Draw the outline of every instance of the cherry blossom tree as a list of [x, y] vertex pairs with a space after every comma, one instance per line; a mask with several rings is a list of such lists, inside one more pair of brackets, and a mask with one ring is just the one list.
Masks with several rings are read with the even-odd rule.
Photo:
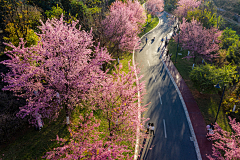
[[215, 159], [224, 160], [231, 160], [240, 159], [240, 138], [239, 140], [240, 132], [240, 123], [235, 120], [237, 118], [232, 119], [229, 115], [230, 122], [228, 123], [230, 124], [233, 131], [234, 132], [229, 132], [225, 131], [216, 123], [213, 136], [212, 134], [211, 137], [211, 138], [214, 142], [213, 147], [212, 145], [213, 151], [212, 157], [210, 154], [208, 157], [211, 160], [217, 160]]
[[[116, 1], [112, 4], [110, 8], [110, 12], [106, 15], [106, 17], [102, 22], [104, 36], [107, 41], [106, 42], [105, 46], [107, 46], [110, 53], [112, 53], [117, 52], [117, 56], [119, 51], [120, 50], [125, 51], [132, 52], [134, 48], [134, 46], [140, 39], [138, 36], [139, 32], [140, 34], [140, 29], [141, 25], [140, 24], [144, 23], [146, 19], [146, 16], [143, 8], [139, 2], [137, 1], [132, 2], [131, 0], [128, 0], [126, 4], [120, 1]], [[116, 57], [116, 54], [112, 56]]]
[[[102, 81], [100, 85], [94, 87], [89, 90], [89, 94], [85, 94], [85, 99], [79, 104], [82, 111], [85, 109], [88, 114], [86, 116], [80, 115], [78, 125], [72, 124], [78, 129], [74, 130], [69, 130], [73, 136], [70, 140], [70, 144], [66, 143], [61, 147], [57, 148], [52, 151], [47, 153], [46, 157], [53, 159], [57, 156], [66, 156], [66, 159], [79, 159], [84, 157], [90, 159], [131, 159], [134, 157], [130, 157], [133, 153], [137, 135], [142, 139], [145, 133], [137, 132], [137, 125], [143, 130], [143, 124], [149, 119], [138, 119], [138, 110], [141, 114], [145, 109], [146, 105], [139, 108], [136, 102], [138, 98], [138, 91], [142, 92], [141, 99], [145, 93], [144, 86], [144, 82], [140, 83], [139, 89], [134, 83], [136, 82], [134, 67], [131, 66], [129, 61], [129, 68], [130, 70], [128, 74], [121, 72], [122, 67], [121, 63], [117, 69], [115, 65], [116, 70], [112, 75], [108, 75], [106, 79]], [[101, 121], [94, 118], [93, 112], [100, 113]], [[57, 138], [58, 141], [66, 142], [66, 140]], [[99, 127], [102, 123], [101, 133]], [[132, 145], [128, 147], [126, 144]], [[139, 73], [140, 69], [136, 72]], [[103, 127], [104, 124], [107, 127]]]
[[193, 11], [196, 8], [200, 6], [201, 2], [201, 0], [197, 1], [199, 0], [179, 0], [177, 4], [178, 7], [174, 10], [174, 14], [180, 18], [181, 20], [182, 18], [187, 16], [187, 12], [189, 11]]
[[176, 42], [177, 40], [178, 42], [178, 37], [179, 35], [179, 42], [182, 43], [182, 47], [190, 51], [190, 54], [183, 58], [194, 58], [195, 63], [195, 59], [199, 56], [204, 59], [210, 60], [211, 62], [212, 58], [217, 57], [218, 53], [214, 53], [219, 50], [219, 46], [218, 43], [220, 42], [217, 37], [221, 36], [222, 31], [217, 30], [219, 29], [213, 28], [207, 29], [202, 27], [201, 23], [196, 20], [193, 18], [191, 22], [186, 22], [186, 18], [183, 18], [183, 22], [180, 25], [180, 36], [178, 33], [178, 35], [174, 37]]
[[13, 49], [6, 52], [11, 59], [1, 62], [11, 69], [4, 77], [4, 81], [10, 84], [2, 89], [12, 91], [17, 94], [16, 95], [27, 99], [27, 104], [21, 107], [17, 116], [23, 118], [28, 115], [30, 115], [29, 123], [36, 124], [37, 115], [41, 114], [42, 118], [55, 119], [57, 118], [60, 110], [64, 108], [66, 112], [67, 122], [69, 118], [69, 110], [72, 110], [76, 104], [80, 102], [82, 97], [91, 87], [95, 85], [96, 80], [104, 78], [104, 73], [100, 70], [100, 65], [111, 60], [110, 56], [104, 48], [94, 47], [92, 39], [92, 32], [88, 33], [77, 29], [75, 27], [78, 22], [72, 22], [72, 24], [66, 24], [63, 20], [63, 15], [60, 20], [54, 19], [50, 20], [48, 19], [46, 23], [41, 22], [42, 26], [39, 27], [43, 34], [39, 34], [40, 40], [36, 46], [24, 48], [24, 43], [22, 38], [17, 48], [12, 43], [5, 44]]
[[162, 0], [148, 0], [146, 3], [147, 10], [151, 13], [149, 14], [156, 15], [164, 10], [164, 1]]

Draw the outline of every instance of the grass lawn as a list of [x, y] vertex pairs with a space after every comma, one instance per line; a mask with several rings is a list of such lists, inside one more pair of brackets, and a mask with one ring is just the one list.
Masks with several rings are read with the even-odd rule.
[[148, 32], [158, 25], [159, 21], [158, 17], [156, 16], [155, 18], [154, 16], [151, 23], [151, 14], [148, 14], [148, 25], [146, 22], [143, 26], [142, 32], [138, 35], [140, 38], [144, 35], [144, 34]]
[[22, 129], [25, 131], [20, 131], [15, 140], [11, 142], [7, 145], [2, 145], [0, 148], [0, 159], [7, 160], [15, 160], [22, 159], [26, 160], [39, 159], [46, 154], [46, 152], [51, 150], [54, 148], [59, 146], [56, 141], [50, 141], [56, 139], [56, 135], [58, 135], [61, 137], [65, 137], [65, 138], [69, 136], [69, 133], [64, 123], [65, 115], [62, 111], [57, 121], [50, 123], [45, 123], [44, 126], [40, 132], [33, 129], [32, 127], [30, 128]]
[[[221, 95], [215, 94], [203, 94], [197, 91], [194, 87], [189, 77], [189, 74], [192, 69], [193, 63], [193, 59], [188, 60], [186, 59], [182, 59], [183, 57], [187, 55], [188, 50], [182, 50], [181, 52], [181, 45], [178, 50], [178, 53], [182, 53], [182, 55], [177, 55], [176, 62], [177, 62], [175, 65], [184, 80], [190, 89], [197, 103], [206, 123], [206, 125], [212, 122], [214, 122], [217, 112], [220, 101]], [[225, 130], [229, 131], [231, 130], [229, 125], [227, 116], [224, 112], [222, 108], [221, 108], [217, 119], [217, 123]], [[172, 56], [171, 61], [175, 62], [176, 53], [177, 49], [177, 43], [176, 43], [172, 40], [171, 40], [168, 46], [170, 55], [172, 52]], [[201, 60], [197, 60], [198, 64], [201, 63]]]

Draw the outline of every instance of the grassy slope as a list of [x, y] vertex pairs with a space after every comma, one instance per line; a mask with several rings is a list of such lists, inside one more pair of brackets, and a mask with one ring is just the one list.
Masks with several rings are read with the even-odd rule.
[[[187, 50], [184, 50], [180, 51], [182, 47], [179, 47], [178, 53], [182, 53], [182, 55], [177, 55], [176, 63], [175, 65], [181, 75], [190, 89], [201, 111], [207, 125], [208, 123], [214, 122], [217, 112], [218, 107], [220, 100], [220, 95], [216, 94], [202, 94], [197, 91], [194, 87], [189, 77], [189, 74], [192, 69], [193, 61], [192, 59], [188, 60], [186, 59], [182, 59], [183, 57], [187, 55]], [[217, 122], [224, 130], [226, 130], [230, 131], [230, 128], [228, 123], [228, 119], [221, 107], [218, 117]], [[169, 52], [173, 54], [172, 59], [173, 62], [175, 62], [175, 58], [177, 49], [177, 43], [176, 43], [172, 40], [171, 40], [168, 47], [169, 48]]]

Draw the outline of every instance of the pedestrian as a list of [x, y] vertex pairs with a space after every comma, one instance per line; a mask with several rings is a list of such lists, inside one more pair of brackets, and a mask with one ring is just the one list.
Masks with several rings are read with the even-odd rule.
[[163, 42], [164, 41], [163, 37], [161, 41]]
[[146, 134], [149, 134], [149, 128], [151, 124], [152, 123], [148, 123], [147, 128]]
[[147, 45], [147, 40], [148, 40], [146, 36], [146, 43]]
[[154, 129], [154, 124], [152, 122], [150, 128], [149, 126], [150, 132], [150, 137], [152, 134], [155, 138]]
[[206, 136], [207, 140], [211, 141], [211, 135], [215, 133], [214, 132], [211, 127], [212, 126], [208, 125], [206, 127], [207, 131], [207, 135]]
[[167, 43], [169, 42], [165, 41], [165, 49], [167, 47]]
[[153, 41], [154, 43], [155, 37], [151, 40], [153, 44]]
[[169, 50], [167, 50], [166, 57], [170, 56], [169, 55]]

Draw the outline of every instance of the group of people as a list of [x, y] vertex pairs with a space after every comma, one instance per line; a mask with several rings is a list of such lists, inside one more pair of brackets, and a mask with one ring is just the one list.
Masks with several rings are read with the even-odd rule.
[[[155, 37], [151, 39], [152, 43], [155, 41]], [[148, 38], [146, 36], [146, 43], [147, 45]]]
[[149, 130], [150, 132], [150, 137], [152, 134], [155, 138], [154, 129], [154, 123], [148, 123], [147, 128], [146, 134], [149, 134]]

